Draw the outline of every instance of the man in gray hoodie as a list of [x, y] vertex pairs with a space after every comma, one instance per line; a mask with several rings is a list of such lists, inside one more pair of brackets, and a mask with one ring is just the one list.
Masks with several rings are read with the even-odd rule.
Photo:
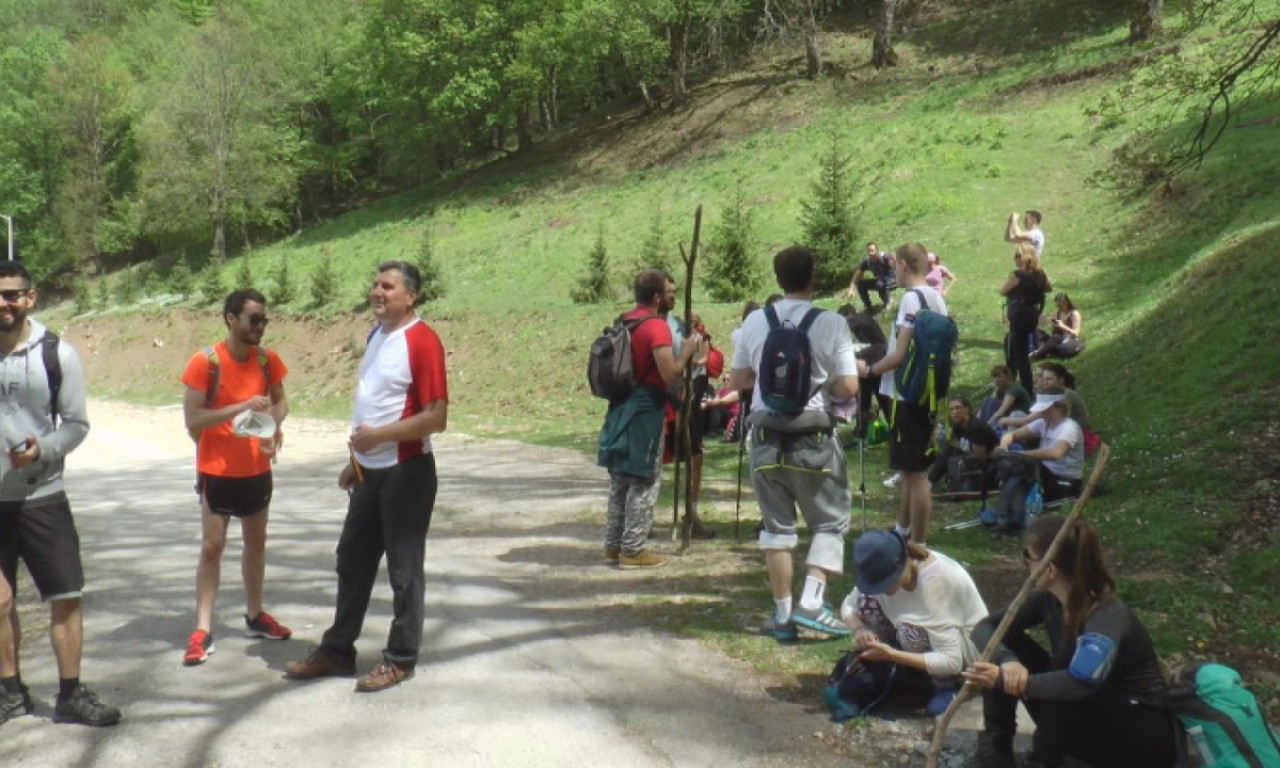
[[0, 590], [0, 722], [32, 710], [32, 699], [20, 679], [18, 661], [19, 622], [14, 599], [18, 559], [23, 560], [40, 595], [51, 607], [51, 637], [60, 679], [54, 720], [97, 726], [113, 725], [121, 718], [119, 709], [104, 704], [79, 680], [83, 638], [80, 599], [84, 584], [78, 536], [62, 481], [64, 458], [84, 440], [89, 430], [83, 369], [73, 349], [28, 315], [38, 298], [26, 269], [16, 261], [0, 261], [0, 569], [9, 589]]

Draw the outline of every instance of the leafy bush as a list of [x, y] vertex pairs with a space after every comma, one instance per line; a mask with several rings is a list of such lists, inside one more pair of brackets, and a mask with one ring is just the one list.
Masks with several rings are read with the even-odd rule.
[[819, 175], [810, 188], [810, 197], [803, 201], [800, 222], [803, 233], [803, 243], [814, 251], [817, 257], [816, 272], [816, 290], [820, 293], [829, 293], [845, 286], [854, 267], [858, 249], [858, 226], [852, 198], [853, 185], [851, 156], [844, 147], [839, 129], [833, 126], [829, 131], [826, 146], [819, 159], [820, 167]]
[[739, 184], [733, 203], [716, 224], [708, 250], [707, 287], [710, 294], [715, 300], [724, 302], [741, 301], [756, 297], [761, 289], [763, 282], [756, 256], [759, 247], [752, 214], [747, 207], [742, 189]]
[[608, 255], [604, 235], [603, 226], [598, 231], [595, 243], [588, 257], [587, 270], [579, 279], [575, 287], [571, 289], [570, 298], [575, 304], [591, 304], [603, 302], [610, 297]]
[[319, 308], [332, 301], [338, 289], [338, 276], [333, 263], [332, 255], [326, 252], [322, 257], [311, 277], [310, 294], [312, 308]]

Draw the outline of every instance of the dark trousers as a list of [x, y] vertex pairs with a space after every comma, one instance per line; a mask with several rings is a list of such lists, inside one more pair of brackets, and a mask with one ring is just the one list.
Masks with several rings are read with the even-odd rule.
[[1064, 359], [1070, 359], [1079, 354], [1083, 346], [1079, 338], [1070, 336], [1064, 333], [1057, 333], [1043, 338], [1039, 347], [1033, 352], [1032, 357], [1037, 360], [1049, 357]]
[[[1049, 766], [1056, 766], [1068, 755], [1084, 761], [1095, 768], [1170, 768], [1175, 762], [1174, 727], [1166, 708], [1135, 702], [1107, 685], [1094, 695], [1083, 700], [1066, 702], [1027, 699], [1024, 704], [1036, 724], [1031, 754]], [[1002, 692], [987, 689], [984, 693], [984, 729], [1000, 743], [1011, 744], [1016, 731], [1017, 699]], [[1049, 671], [1052, 664], [1048, 652], [1025, 633], [1010, 630], [1003, 643], [1033, 675]]]
[[382, 657], [401, 666], [415, 666], [421, 642], [424, 617], [424, 548], [437, 490], [436, 465], [432, 454], [423, 454], [386, 469], [362, 468], [364, 480], [353, 487], [346, 519], [337, 549], [338, 593], [334, 624], [323, 634], [322, 648], [340, 657], [354, 657], [356, 641], [360, 635], [381, 559], [385, 552], [393, 598], [393, 620]]
[[1034, 345], [1036, 331], [1041, 313], [1028, 305], [1018, 303], [1009, 307], [1009, 330], [1005, 341], [1006, 365], [1017, 374], [1019, 382], [1028, 393], [1034, 393], [1032, 368], [1030, 354]]
[[875, 290], [879, 295], [882, 305], [887, 305], [889, 291], [886, 283], [881, 279], [870, 278], [856, 281], [856, 287], [864, 307], [867, 311], [871, 310], [870, 290]]
[[[985, 493], [999, 488], [998, 465], [993, 461], [983, 461], [972, 455], [966, 453], [951, 442], [946, 442], [939, 451], [938, 455], [928, 474], [929, 483], [932, 487], [945, 477], [950, 475], [965, 481], [963, 485], [968, 486], [971, 479], [976, 479], [978, 487], [947, 487], [946, 491], [973, 491]], [[952, 464], [957, 464], [956, 471], [952, 472]]]
[[1074, 479], [1057, 476], [1041, 463], [1039, 469], [1044, 502], [1049, 503], [1062, 499], [1079, 497], [1083, 486], [1082, 479]]
[[879, 389], [882, 376], [876, 376], [868, 378], [859, 378], [859, 404], [855, 435], [860, 439], [865, 439], [870, 421], [871, 406], [873, 395], [879, 405], [882, 417], [887, 421], [892, 411], [892, 399], [880, 394]]

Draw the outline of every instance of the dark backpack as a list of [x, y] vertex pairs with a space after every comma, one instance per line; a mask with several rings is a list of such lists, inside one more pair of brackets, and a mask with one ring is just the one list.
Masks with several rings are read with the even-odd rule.
[[1044, 505], [1042, 488], [1039, 481], [1038, 463], [1017, 453], [1001, 455], [997, 462], [999, 468], [1000, 490], [993, 507], [983, 512], [983, 523], [1007, 531], [1022, 531], [1042, 514]]
[[633, 393], [638, 385], [635, 377], [632, 351], [631, 334], [641, 323], [657, 316], [650, 314], [630, 319], [619, 316], [611, 326], [604, 329], [590, 347], [587, 377], [592, 394], [613, 402], [625, 399]]
[[952, 370], [952, 355], [958, 339], [958, 327], [953, 319], [929, 308], [923, 292], [918, 289], [913, 289], [921, 305], [914, 318], [914, 330], [912, 338], [901, 364], [894, 371], [896, 389], [902, 401], [928, 406], [930, 413], [936, 412], [939, 404], [944, 401], [948, 391]]
[[58, 403], [62, 381], [62, 371], [58, 354], [59, 336], [47, 328], [41, 342], [43, 364], [45, 368], [50, 396], [49, 408], [52, 425], [56, 428], [60, 412]]
[[808, 330], [824, 311], [816, 307], [809, 308], [798, 326], [781, 323], [774, 307], [768, 306], [764, 311], [769, 327], [763, 349], [757, 383], [764, 404], [775, 413], [798, 414], [804, 410], [812, 394], [812, 359]]
[[1183, 666], [1176, 674], [1170, 688], [1169, 707], [1199, 752], [1204, 765], [1214, 768], [1268, 768], [1280, 765], [1280, 740], [1264, 720], [1254, 695], [1243, 686], [1238, 671], [1226, 666], [1212, 663], [1196, 663]]
[[837, 661], [829, 677], [823, 693], [824, 700], [831, 712], [831, 721], [839, 722], [867, 715], [891, 693], [898, 670], [897, 665], [889, 662], [864, 662], [858, 658], [861, 650], [845, 651]]

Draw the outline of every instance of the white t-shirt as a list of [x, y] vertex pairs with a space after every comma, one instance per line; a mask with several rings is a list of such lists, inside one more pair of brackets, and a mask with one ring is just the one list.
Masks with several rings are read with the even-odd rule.
[[[808, 334], [812, 356], [811, 367], [811, 386], [814, 391], [805, 410], [828, 412], [832, 409], [828, 383], [833, 377], [858, 375], [851, 334], [846, 321], [834, 312], [823, 311], [810, 328]], [[770, 329], [764, 310], [760, 309], [751, 313], [742, 324], [739, 342], [734, 348], [731, 369], [750, 369], [759, 373], [764, 344]], [[785, 298], [772, 305], [781, 323], [798, 327], [813, 303], [804, 300]], [[770, 410], [764, 405], [760, 388], [755, 387], [752, 400], [752, 410]]]
[[[914, 328], [915, 315], [921, 308], [919, 296], [914, 289], [906, 289], [903, 294], [888, 343], [887, 353], [891, 355], [896, 347], [899, 333], [902, 328]], [[930, 286], [924, 285], [917, 287], [925, 297], [929, 308], [944, 315], [949, 314], [946, 304], [940, 293]], [[897, 394], [893, 370], [882, 375], [879, 394], [896, 399], [900, 399]]]
[[[421, 319], [415, 318], [411, 323], [388, 334], [380, 330], [371, 337], [358, 370], [358, 380], [352, 414], [352, 428], [362, 425], [385, 426], [418, 413], [435, 400], [447, 400], [447, 386], [444, 362], [444, 351], [438, 336]], [[413, 456], [432, 452], [430, 436], [418, 440], [380, 444], [367, 453], [356, 452], [357, 459], [362, 466], [370, 468], [388, 468]]]
[[[930, 550], [935, 560], [919, 572], [916, 588], [911, 591], [900, 589], [893, 595], [886, 594], [875, 596], [889, 622], [896, 628], [903, 624], [919, 627], [927, 632], [931, 650], [923, 655], [928, 674], [935, 677], [953, 677], [978, 658], [979, 653], [969, 637], [977, 624], [988, 615], [987, 608], [971, 576], [959, 563], [942, 553]], [[856, 630], [861, 625], [857, 618], [859, 591], [855, 588], [843, 602], [841, 612], [843, 620]]]
[[1038, 226], [1024, 233], [1030, 238], [1037, 257], [1041, 257], [1045, 243], [1045, 235]]
[[1041, 460], [1042, 464], [1057, 476], [1070, 479], [1081, 479], [1083, 474], [1084, 456], [1083, 433], [1077, 422], [1070, 418], [1066, 418], [1055, 427], [1050, 428], [1045, 420], [1037, 419], [1026, 426], [1041, 439], [1040, 448], [1048, 448], [1060, 441], [1066, 441], [1070, 446], [1063, 458], [1056, 460]]

